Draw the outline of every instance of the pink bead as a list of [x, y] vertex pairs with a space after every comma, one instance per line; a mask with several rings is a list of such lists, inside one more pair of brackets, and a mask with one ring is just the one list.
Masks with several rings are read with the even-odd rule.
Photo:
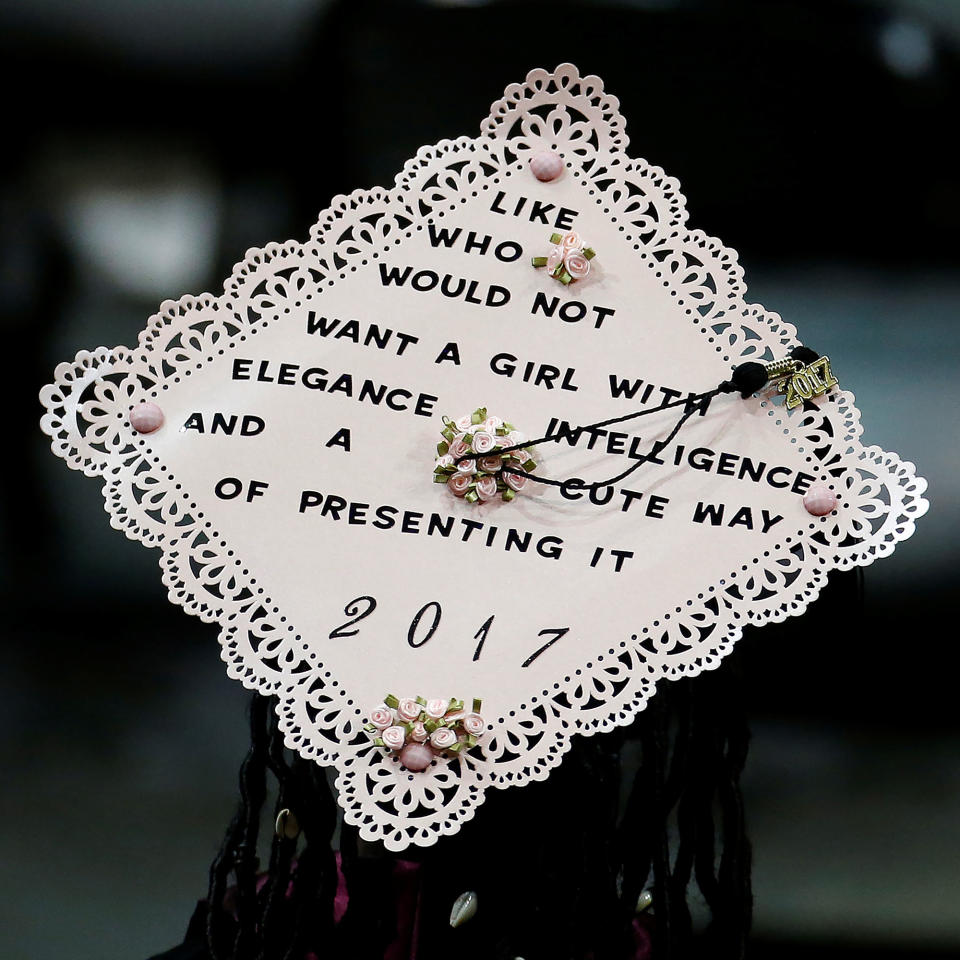
[[834, 511], [838, 503], [838, 497], [826, 484], [818, 483], [811, 486], [803, 498], [803, 504], [808, 513], [815, 516], [824, 516]]
[[411, 771], [417, 772], [422, 771], [431, 763], [434, 757], [434, 751], [424, 743], [412, 742], [405, 745], [399, 754], [399, 758], [404, 767]]
[[151, 402], [144, 402], [133, 408], [130, 412], [129, 418], [131, 425], [138, 433], [147, 434], [154, 432], [164, 424], [164, 416], [162, 410], [155, 404]]
[[537, 179], [544, 182], [553, 180], [560, 176], [564, 166], [562, 158], [555, 151], [542, 151], [533, 156], [530, 161], [530, 170]]

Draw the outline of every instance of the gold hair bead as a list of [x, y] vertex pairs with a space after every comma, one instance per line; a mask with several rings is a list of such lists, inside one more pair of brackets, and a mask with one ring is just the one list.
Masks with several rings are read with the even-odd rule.
[[291, 810], [284, 808], [279, 813], [276, 818], [275, 829], [276, 836], [280, 839], [294, 839], [300, 834], [300, 827], [297, 819]]

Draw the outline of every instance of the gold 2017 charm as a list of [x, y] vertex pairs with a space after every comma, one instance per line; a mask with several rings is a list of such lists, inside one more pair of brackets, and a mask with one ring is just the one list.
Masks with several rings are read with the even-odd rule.
[[823, 395], [839, 383], [832, 372], [829, 357], [824, 356], [806, 365], [796, 360], [786, 360], [767, 365], [767, 374], [771, 381], [779, 379], [778, 392], [786, 394], [785, 406], [789, 410], [801, 405], [804, 401]]

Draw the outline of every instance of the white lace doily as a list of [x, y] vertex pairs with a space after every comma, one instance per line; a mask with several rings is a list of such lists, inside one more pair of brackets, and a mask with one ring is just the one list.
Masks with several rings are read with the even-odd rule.
[[[173, 603], [218, 625], [227, 673], [249, 688], [276, 697], [288, 746], [338, 771], [337, 788], [347, 821], [393, 850], [434, 843], [472, 817], [487, 791], [545, 779], [578, 733], [589, 735], [631, 722], [660, 682], [717, 667], [744, 628], [804, 613], [832, 570], [870, 564], [908, 536], [927, 505], [912, 463], [861, 442], [860, 416], [851, 393], [841, 389], [789, 413], [775, 395], [722, 398], [686, 426], [658, 466], [648, 465], [605, 505], [563, 498], [548, 487], [508, 503], [471, 507], [430, 481], [441, 414], [456, 417], [482, 404], [535, 436], [555, 418], [575, 426], [628, 412], [631, 400], [610, 395], [608, 377], [654, 378], [657, 388], [708, 391], [745, 360], [780, 360], [798, 341], [792, 325], [749, 302], [735, 252], [689, 226], [679, 184], [654, 165], [628, 156], [624, 119], [599, 79], [568, 66], [532, 72], [494, 104], [478, 136], [424, 146], [397, 176], [395, 186], [336, 197], [303, 242], [274, 243], [247, 253], [219, 294], [165, 301], [132, 348], [98, 348], [57, 366], [54, 383], [42, 390], [43, 428], [68, 466], [101, 479], [111, 525], [161, 552], [162, 577]], [[363, 729], [369, 710], [388, 694], [483, 698], [489, 731], [478, 748], [411, 774]], [[591, 276], [565, 288], [529, 262], [547, 251], [553, 226], [529, 217], [535, 199], [576, 212], [575, 227], [598, 251]], [[597, 436], [594, 444], [542, 444], [538, 473], [595, 480], [621, 470], [624, 442]], [[388, 504], [481, 524], [473, 541], [424, 534], [425, 519], [375, 527], [376, 507]], [[833, 486], [840, 506], [827, 518], [807, 515], [796, 491], [768, 479], [775, 463], [791, 483], [802, 473]], [[327, 388], [341, 371], [407, 392], [393, 409]], [[562, 539], [563, 556], [503, 548], [507, 527]], [[556, 182], [540, 183], [529, 174], [529, 158], [544, 149], [558, 152], [566, 166]], [[624, 427], [646, 450], [675, 420], [675, 410]], [[144, 401], [158, 404], [167, 420], [155, 434], [138, 434], [129, 412]], [[622, 572], [589, 563], [592, 544], [629, 550]], [[304, 332], [309, 314], [358, 324], [349, 336]], [[424, 271], [423, 290], [386, 283], [380, 267]], [[535, 366], [574, 370], [566, 389], [536, 383]], [[443, 622], [434, 635], [413, 614], [443, 600]], [[486, 253], [461, 246], [468, 230], [493, 237]], [[370, 322], [394, 333], [389, 344], [363, 343]], [[522, 246], [523, 257], [499, 259], [490, 252], [502, 240]], [[491, 357], [507, 352], [517, 360], [512, 375], [492, 370]], [[495, 285], [511, 291], [508, 305], [477, 303]], [[244, 495], [219, 498], [214, 484], [235, 477]], [[522, 665], [552, 631], [566, 630], [534, 663]], [[441, 347], [457, 342], [462, 363], [437, 362]], [[307, 367], [324, 369], [325, 387], [297, 380]], [[458, 278], [477, 281], [474, 299], [452, 294]], [[352, 433], [351, 450], [327, 443], [345, 425]], [[430, 226], [463, 231], [447, 248]], [[430, 287], [429, 270], [451, 278], [445, 293]], [[582, 319], [556, 313], [571, 300], [584, 305]], [[478, 655], [478, 628], [490, 614], [496, 618]], [[245, 415], [257, 415], [267, 427], [241, 434]], [[728, 512], [715, 524], [702, 505], [722, 503]], [[747, 460], [765, 479], [735, 475]], [[399, 354], [398, 330], [418, 338]], [[296, 499], [307, 489], [317, 495], [316, 508]], [[186, 426], [199, 411], [206, 430]], [[654, 496], [669, 501], [646, 513]]]

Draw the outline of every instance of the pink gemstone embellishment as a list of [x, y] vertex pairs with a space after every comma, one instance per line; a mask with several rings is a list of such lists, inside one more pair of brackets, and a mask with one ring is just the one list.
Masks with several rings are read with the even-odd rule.
[[542, 151], [533, 156], [530, 161], [530, 170], [538, 180], [545, 182], [554, 180], [562, 173], [564, 164], [562, 159], [555, 151]]
[[164, 424], [164, 416], [162, 410], [155, 404], [151, 402], [144, 402], [133, 408], [130, 413], [129, 418], [131, 425], [138, 433], [147, 434], [154, 432]]
[[408, 742], [399, 753], [399, 758], [404, 767], [413, 772], [423, 771], [432, 761], [435, 755], [433, 751], [426, 743]]
[[838, 503], [838, 496], [824, 483], [818, 483], [811, 486], [803, 498], [803, 504], [808, 513], [814, 516], [824, 516], [834, 511]]

